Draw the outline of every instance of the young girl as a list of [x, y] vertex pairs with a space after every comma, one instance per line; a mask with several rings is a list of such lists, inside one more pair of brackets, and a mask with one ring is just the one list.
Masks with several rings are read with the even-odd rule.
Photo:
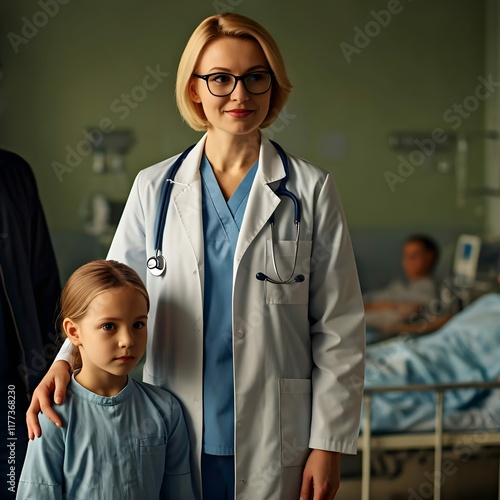
[[113, 261], [98, 260], [80, 267], [69, 279], [62, 293], [61, 302], [62, 331], [75, 347], [75, 371], [70, 382], [65, 403], [59, 408], [64, 427], [56, 427], [41, 413], [39, 417], [44, 437], [30, 442], [20, 480], [17, 497], [21, 499], [143, 499], [192, 498], [188, 435], [181, 408], [176, 399], [163, 389], [135, 381], [128, 375], [141, 358], [146, 348], [149, 301], [148, 293], [136, 272], [124, 264]]

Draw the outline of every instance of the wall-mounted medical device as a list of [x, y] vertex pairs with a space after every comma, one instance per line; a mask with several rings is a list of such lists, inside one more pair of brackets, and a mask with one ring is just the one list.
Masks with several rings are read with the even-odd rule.
[[92, 168], [89, 175], [87, 192], [83, 194], [80, 210], [80, 214], [84, 227], [85, 232], [98, 238], [104, 246], [109, 245], [123, 210], [130, 188], [128, 176], [124, 164], [124, 158], [135, 142], [134, 133], [129, 129], [116, 129], [106, 133], [97, 129], [97, 127], [90, 127], [87, 131], [87, 136], [93, 138], [92, 143], [93, 152], [92, 159]]
[[390, 148], [396, 151], [401, 152], [413, 167], [419, 167], [430, 172], [437, 172], [443, 174], [454, 173], [456, 189], [456, 204], [458, 208], [464, 208], [467, 203], [467, 197], [472, 195], [489, 196], [500, 196], [500, 187], [494, 186], [487, 186], [480, 188], [475, 187], [471, 189], [469, 185], [470, 155], [470, 149], [473, 142], [488, 140], [500, 140], [500, 131], [490, 130], [469, 131], [465, 133], [457, 133], [444, 130], [439, 127], [432, 130], [424, 131], [399, 130], [393, 132], [389, 135], [388, 142]]

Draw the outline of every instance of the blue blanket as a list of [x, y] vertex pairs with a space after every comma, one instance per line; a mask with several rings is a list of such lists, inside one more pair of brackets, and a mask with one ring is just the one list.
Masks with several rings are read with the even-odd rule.
[[[490, 294], [479, 299], [453, 318], [439, 330], [431, 334], [419, 337], [401, 336], [381, 343], [368, 346], [365, 381], [366, 387], [397, 385], [445, 383], [496, 380], [500, 375], [500, 294]], [[386, 393], [374, 396], [372, 400], [372, 427], [374, 432], [398, 432], [420, 427], [425, 422], [433, 421], [435, 411], [435, 393], [412, 393]], [[444, 404], [445, 412], [456, 414], [461, 411], [482, 406], [500, 408], [500, 398], [494, 393], [495, 401], [484, 404], [491, 391], [467, 390], [446, 392]]]

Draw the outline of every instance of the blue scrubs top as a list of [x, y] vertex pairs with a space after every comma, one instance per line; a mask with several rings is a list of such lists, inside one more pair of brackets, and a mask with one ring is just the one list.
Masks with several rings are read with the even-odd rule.
[[258, 166], [258, 161], [254, 164], [227, 203], [220, 189], [208, 159], [204, 155], [200, 167], [202, 182], [202, 210], [204, 234], [205, 275], [204, 292], [204, 393], [203, 397], [204, 411], [203, 453], [215, 455], [234, 455], [234, 392], [232, 338], [232, 307], [233, 261], [238, 238], [249, 194]]

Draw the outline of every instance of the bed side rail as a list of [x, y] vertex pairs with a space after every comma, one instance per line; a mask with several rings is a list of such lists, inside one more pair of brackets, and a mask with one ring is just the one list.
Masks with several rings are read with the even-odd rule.
[[[363, 398], [364, 407], [363, 424], [363, 433], [361, 437], [363, 454], [362, 459], [362, 500], [369, 500], [370, 496], [371, 452], [371, 404], [372, 396], [377, 394], [389, 392], [436, 392], [435, 430], [434, 435], [434, 478], [441, 477], [441, 473], [443, 442], [443, 415], [444, 393], [448, 391], [467, 389], [482, 389], [484, 390], [500, 388], [500, 380], [495, 381], [467, 382], [444, 384], [420, 384], [404, 385], [384, 386], [365, 388]], [[434, 480], [434, 500], [440, 500], [441, 496], [441, 481]], [[500, 465], [499, 468], [499, 487], [498, 498], [500, 499]]]

